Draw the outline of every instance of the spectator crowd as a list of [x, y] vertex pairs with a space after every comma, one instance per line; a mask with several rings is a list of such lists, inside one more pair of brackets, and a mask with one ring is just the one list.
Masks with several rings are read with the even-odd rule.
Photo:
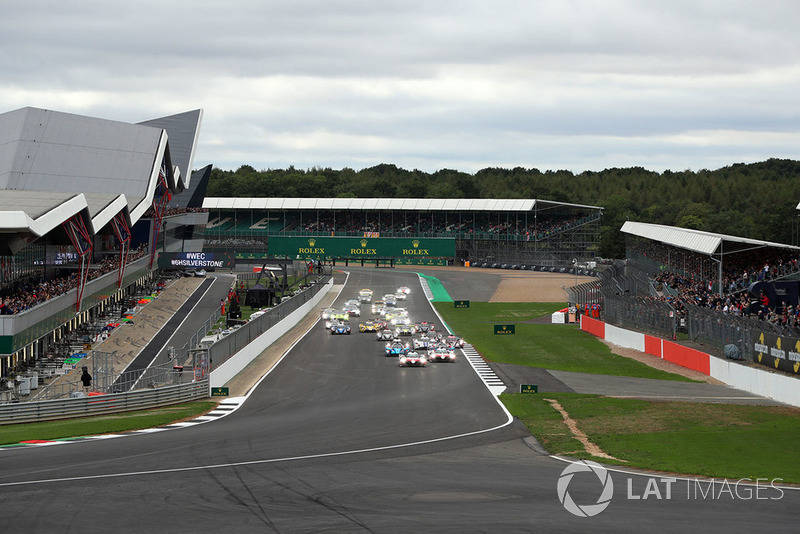
[[[25, 311], [51, 299], [62, 295], [78, 287], [79, 277], [77, 269], [66, 275], [45, 280], [42, 276], [25, 278], [8, 282], [0, 290], [0, 315], [12, 315]], [[89, 265], [88, 280], [94, 279], [106, 274], [117, 270], [119, 266], [119, 259], [118, 255], [103, 257], [99, 262]], [[130, 252], [128, 256], [128, 263], [135, 261], [146, 255], [148, 250], [143, 246]]]

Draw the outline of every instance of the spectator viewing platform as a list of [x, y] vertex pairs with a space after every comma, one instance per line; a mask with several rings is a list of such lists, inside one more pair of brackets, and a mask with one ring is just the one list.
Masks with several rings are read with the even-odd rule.
[[39, 358], [63, 333], [77, 329], [108, 305], [123, 306], [127, 290], [151, 278], [156, 251], [169, 249], [173, 241], [190, 234], [192, 225], [205, 224], [207, 215], [198, 205], [178, 199], [182, 192], [188, 201], [194, 193], [203, 196], [211, 166], [198, 174], [191, 172], [202, 109], [133, 124], [29, 107], [0, 114], [4, 150], [0, 151], [0, 350], [0, 377]]

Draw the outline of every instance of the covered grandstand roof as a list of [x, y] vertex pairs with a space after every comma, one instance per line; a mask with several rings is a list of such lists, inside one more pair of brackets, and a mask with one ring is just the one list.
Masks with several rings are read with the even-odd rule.
[[304, 210], [347, 210], [374, 211], [378, 210], [417, 211], [491, 211], [502, 212], [517, 211], [521, 212], [532, 211], [540, 205], [575, 207], [601, 210], [601, 207], [530, 199], [403, 199], [377, 198], [242, 198], [224, 197], [211, 197], [204, 200], [203, 207], [210, 209]]
[[[132, 225], [150, 208], [157, 189], [161, 163], [165, 160], [167, 187], [173, 192], [184, 190], [181, 174], [189, 177], [191, 173], [174, 165], [169, 145], [176, 145], [182, 165], [191, 165], [201, 116], [200, 110], [149, 121], [139, 125], [28, 107], [0, 114], [0, 191], [0, 250], [7, 254], [18, 250], [21, 244], [46, 234], [74, 215], [81, 213], [90, 232], [97, 234], [119, 213], [123, 213]], [[178, 132], [171, 141], [166, 128], [174, 129]]]
[[165, 129], [169, 134], [169, 149], [173, 165], [179, 169], [178, 176], [181, 190], [189, 187], [191, 179], [191, 172], [203, 114], [202, 108], [195, 110], [142, 122], [137, 124]]
[[744, 248], [753, 247], [771, 247], [800, 250], [800, 247], [765, 241], [676, 227], [630, 221], [626, 221], [621, 228], [622, 232], [692, 251], [710, 255], [738, 251]]

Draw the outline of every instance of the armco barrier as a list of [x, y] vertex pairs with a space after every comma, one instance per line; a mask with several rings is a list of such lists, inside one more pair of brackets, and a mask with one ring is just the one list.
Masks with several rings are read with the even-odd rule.
[[199, 381], [185, 384], [144, 389], [129, 392], [77, 398], [71, 398], [0, 405], [0, 425], [84, 417], [149, 409], [174, 404], [178, 404], [208, 398], [208, 381], [204, 379]]
[[[794, 406], [800, 406], [800, 380], [791, 376], [779, 374], [755, 367], [749, 367], [736, 362], [720, 359], [703, 352], [652, 336], [626, 330], [617, 327], [611, 328], [600, 321], [581, 316], [581, 329], [614, 344], [625, 346], [617, 342], [636, 343], [639, 335], [644, 338], [644, 352], [666, 359], [684, 367], [704, 373], [732, 387]], [[615, 339], [608, 339], [606, 332]]]
[[326, 287], [321, 290], [309, 300], [260, 335], [213, 370], [210, 375], [210, 387], [219, 387], [223, 386], [257, 357], [268, 347], [302, 319], [305, 315], [314, 309], [333, 286], [333, 277], [325, 285]]

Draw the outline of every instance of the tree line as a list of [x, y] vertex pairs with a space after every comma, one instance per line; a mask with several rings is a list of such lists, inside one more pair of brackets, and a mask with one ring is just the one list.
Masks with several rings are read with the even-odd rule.
[[784, 159], [771, 159], [762, 162], [748, 164], [738, 163], [715, 170], [653, 172], [640, 167], [613, 168], [576, 174], [566, 170], [544, 171], [534, 168], [485, 168], [473, 174], [450, 169], [443, 169], [432, 173], [403, 169], [391, 164], [383, 164], [357, 171], [349, 168], [338, 170], [329, 168], [257, 170], [247, 164], [233, 171], [213, 168], [206, 195], [212, 197], [325, 197], [382, 198], [510, 198], [538, 199], [603, 207], [600, 255], [606, 257], [624, 257], [625, 240], [619, 229], [626, 220], [654, 223], [797, 245], [797, 206], [800, 201], [800, 161]]

